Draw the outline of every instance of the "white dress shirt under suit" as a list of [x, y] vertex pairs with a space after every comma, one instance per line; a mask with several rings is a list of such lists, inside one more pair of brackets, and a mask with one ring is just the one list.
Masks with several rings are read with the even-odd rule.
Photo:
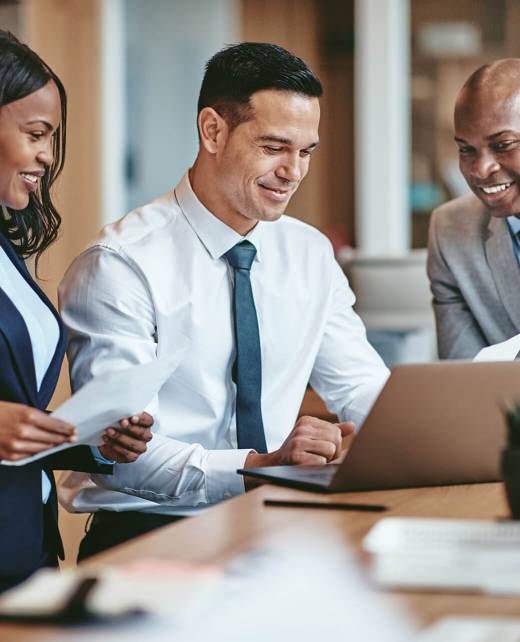
[[[154, 436], [145, 455], [131, 465], [115, 465], [113, 476], [94, 475], [95, 485], [87, 476], [72, 472], [59, 490], [62, 503], [72, 511], [134, 510], [187, 515], [201, 505], [211, 504], [245, 491], [243, 479], [235, 471], [243, 466], [250, 449], [237, 449], [235, 418], [235, 388], [231, 374], [234, 357], [232, 302], [232, 272], [222, 255], [244, 238], [211, 214], [195, 196], [186, 173], [176, 189], [106, 227], [90, 247], [71, 265], [59, 289], [62, 317], [69, 331], [69, 360], [74, 391], [96, 375], [152, 360], [175, 349], [177, 337], [184, 335], [190, 339], [188, 354], [148, 409], [155, 416]], [[361, 424], [389, 373], [366, 339], [364, 326], [352, 309], [355, 298], [326, 238], [317, 229], [284, 215], [277, 222], [259, 222], [246, 238], [258, 249], [250, 274], [259, 325], [262, 357], [262, 412], [268, 451], [278, 449], [293, 428], [308, 382], [341, 419]]]

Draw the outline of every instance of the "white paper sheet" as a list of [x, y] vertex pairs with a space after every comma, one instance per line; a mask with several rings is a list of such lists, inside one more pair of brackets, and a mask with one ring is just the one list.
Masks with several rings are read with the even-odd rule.
[[519, 334], [506, 341], [483, 348], [475, 357], [473, 361], [510, 361], [514, 360], [520, 351], [520, 334]]
[[121, 419], [142, 412], [179, 365], [187, 349], [189, 340], [181, 336], [177, 342], [177, 349], [172, 354], [152, 362], [138, 365], [122, 370], [108, 372], [94, 378], [62, 404], [51, 416], [64, 420], [76, 427], [78, 440], [75, 444], [66, 443], [17, 461], [1, 461], [2, 465], [20, 466], [65, 449], [77, 445], [87, 445], [96, 446], [102, 443], [101, 436], [106, 428], [116, 423]]
[[520, 523], [511, 521], [501, 521], [411, 518], [383, 518], [371, 530], [363, 541], [364, 549], [373, 554], [372, 577], [380, 586], [404, 588], [480, 592], [507, 595], [520, 595]]

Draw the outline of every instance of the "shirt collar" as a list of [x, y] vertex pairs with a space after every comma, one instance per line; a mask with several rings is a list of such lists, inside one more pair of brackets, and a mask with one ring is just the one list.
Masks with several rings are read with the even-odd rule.
[[514, 216], [510, 216], [506, 219], [512, 234], [516, 237], [520, 232], [520, 218], [517, 218], [519, 217], [512, 215]]
[[187, 171], [175, 189], [175, 196], [179, 206], [197, 236], [213, 259], [219, 259], [229, 250], [238, 243], [244, 240], [250, 241], [257, 250], [255, 261], [260, 261], [261, 250], [260, 245], [260, 234], [261, 220], [245, 237], [239, 234], [209, 211], [199, 200], [192, 189]]

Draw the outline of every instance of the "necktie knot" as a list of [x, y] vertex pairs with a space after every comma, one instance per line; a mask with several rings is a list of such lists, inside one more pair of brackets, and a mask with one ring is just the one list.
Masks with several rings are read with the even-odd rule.
[[241, 269], [250, 270], [256, 254], [256, 249], [253, 244], [246, 240], [239, 243], [226, 252], [224, 255], [229, 264], [235, 269]]

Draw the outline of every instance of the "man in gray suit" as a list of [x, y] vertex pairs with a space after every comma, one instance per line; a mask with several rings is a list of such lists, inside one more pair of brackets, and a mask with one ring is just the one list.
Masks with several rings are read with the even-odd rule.
[[506, 340], [520, 332], [520, 63], [520, 59], [504, 59], [482, 67], [472, 74], [463, 87], [457, 99], [455, 110], [455, 140], [459, 149], [459, 167], [473, 193], [451, 201], [433, 211], [429, 237], [428, 273], [430, 280], [437, 327], [439, 357], [444, 358], [473, 358], [482, 347]]

